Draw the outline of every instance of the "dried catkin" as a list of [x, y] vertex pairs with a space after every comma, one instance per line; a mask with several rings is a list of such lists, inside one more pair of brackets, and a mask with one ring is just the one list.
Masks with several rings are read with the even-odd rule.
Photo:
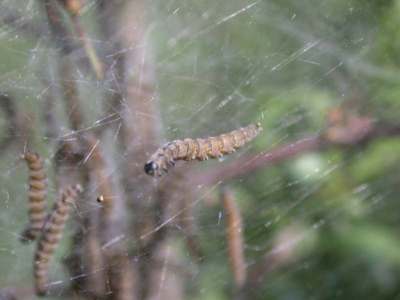
[[47, 220], [39, 239], [34, 258], [34, 277], [36, 294], [41, 296], [47, 293], [48, 275], [50, 260], [62, 237], [63, 229], [68, 218], [71, 205], [76, 201], [78, 194], [82, 192], [82, 189], [80, 185], [75, 185], [67, 188], [62, 192]]
[[46, 201], [45, 203], [47, 192], [47, 177], [44, 168], [43, 159], [36, 153], [27, 152], [21, 157], [26, 161], [29, 171], [29, 180], [28, 203], [28, 209], [29, 223], [26, 228], [21, 234], [21, 241], [24, 242], [35, 240], [39, 235], [45, 221], [46, 215]]
[[232, 191], [226, 188], [222, 192], [222, 203], [226, 218], [226, 236], [228, 247], [228, 252], [230, 264], [234, 279], [235, 285], [239, 290], [243, 286], [246, 280], [246, 264], [244, 254], [243, 227], [241, 214], [240, 210], [235, 201], [234, 195]]
[[187, 161], [194, 160], [206, 160], [210, 158], [219, 158], [224, 155], [232, 153], [236, 150], [255, 138], [262, 130], [260, 122], [255, 124], [251, 124], [245, 127], [226, 133], [214, 137], [204, 138], [177, 140], [167, 143], [156, 151], [151, 157], [149, 161], [145, 164], [144, 169], [146, 173], [152, 176], [161, 176], [163, 172], [167, 172], [169, 167], [173, 166], [177, 160], [183, 160]]

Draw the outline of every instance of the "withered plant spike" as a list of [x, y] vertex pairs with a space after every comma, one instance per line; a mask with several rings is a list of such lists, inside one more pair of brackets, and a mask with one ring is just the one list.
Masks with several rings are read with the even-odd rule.
[[88, 37], [81, 24], [79, 20], [79, 16], [74, 15], [76, 16], [71, 16], [73, 24], [76, 34], [77, 34], [80, 41], [90, 63], [94, 73], [95, 74], [97, 79], [99, 80], [103, 79], [104, 75], [104, 69], [103, 64], [97, 54], [96, 50], [93, 45], [91, 41]]
[[58, 47], [60, 58], [60, 64], [58, 67], [59, 78], [61, 79], [61, 90], [64, 99], [66, 110], [66, 114], [69, 120], [70, 126], [73, 130], [77, 130], [83, 128], [83, 115], [76, 82], [73, 72], [73, 65], [69, 54], [75, 49], [77, 48], [74, 37], [63, 22], [63, 17], [59, 6], [55, 0], [43, 0], [45, 10], [48, 18], [53, 40]]
[[53, 41], [56, 45], [61, 53], [64, 55], [70, 54], [76, 47], [76, 44], [71, 34], [68, 29], [65, 25], [63, 21], [63, 17], [59, 7], [58, 6], [56, 1], [52, 0], [42, 0], [48, 18], [50, 30], [52, 34]]
[[244, 252], [243, 229], [242, 219], [240, 210], [235, 201], [234, 193], [228, 188], [223, 188], [222, 193], [222, 200], [223, 208], [225, 213], [226, 221], [225, 220], [226, 228], [226, 237], [228, 245], [228, 253], [230, 264], [234, 278], [235, 286], [239, 291], [246, 281], [247, 272], [245, 259]]
[[47, 177], [44, 168], [43, 160], [38, 153], [27, 152], [21, 156], [26, 162], [29, 170], [29, 174], [28, 209], [29, 223], [26, 228], [21, 234], [21, 241], [24, 242], [35, 240], [40, 234], [46, 218], [46, 206], [47, 184]]
[[277, 146], [276, 148], [263, 152], [260, 154], [244, 155], [232, 161], [220, 164], [209, 168], [209, 170], [203, 170], [196, 172], [191, 179], [192, 184], [207, 185], [212, 185], [219, 181], [223, 182], [233, 178], [246, 175], [258, 170], [287, 160], [302, 154], [314, 151], [319, 150], [324, 146], [324, 142], [319, 135], [316, 135], [302, 139], [283, 145]]
[[57, 200], [51, 213], [50, 213], [39, 239], [34, 258], [34, 280], [36, 293], [39, 297], [45, 295], [48, 289], [48, 277], [50, 260], [62, 237], [63, 229], [68, 218], [71, 205], [75, 203], [79, 194], [83, 191], [81, 185], [73, 185], [75, 186], [70, 186], [61, 192], [60, 198]]
[[214, 137], [204, 138], [177, 140], [167, 143], [156, 151], [151, 157], [149, 161], [145, 164], [144, 169], [147, 174], [154, 176], [161, 176], [164, 172], [168, 172], [168, 169], [174, 165], [177, 160], [182, 160], [187, 161], [194, 160], [198, 160], [202, 161], [211, 158], [219, 158], [223, 156], [234, 152], [239, 148], [243, 147], [247, 143], [254, 139], [262, 130], [260, 122], [255, 124], [251, 124], [245, 127], [226, 133]]

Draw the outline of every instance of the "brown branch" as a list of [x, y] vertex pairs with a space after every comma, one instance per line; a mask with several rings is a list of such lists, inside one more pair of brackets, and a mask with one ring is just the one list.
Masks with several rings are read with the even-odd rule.
[[79, 40], [82, 44], [82, 46], [90, 63], [92, 69], [97, 79], [101, 80], [104, 76], [103, 64], [99, 58], [95, 49], [92, 42], [89, 40], [85, 30], [84, 29], [81, 24], [78, 16], [72, 16], [71, 18], [75, 31], [78, 36]]
[[[166, 203], [159, 199], [153, 180], [143, 172], [143, 163], [146, 159], [148, 154], [154, 151], [160, 140], [160, 120], [158, 103], [155, 92], [154, 66], [151, 55], [152, 48], [147, 39], [145, 14], [147, 1], [126, 1], [122, 11], [117, 27], [112, 28], [113, 19], [110, 26], [105, 31], [113, 29], [118, 31], [111, 32], [110, 39], [115, 41], [116, 37], [119, 38], [116, 44], [118, 48], [115, 54], [126, 48], [123, 60], [116, 60], [124, 63], [124, 69], [122, 74], [117, 76], [125, 78], [122, 89], [125, 100], [124, 107], [119, 103], [115, 103], [115, 107], [120, 110], [122, 125], [119, 137], [123, 151], [128, 162], [123, 164], [123, 185], [128, 201], [128, 207], [132, 217], [132, 222], [129, 228], [138, 242], [133, 252], [140, 256], [145, 255], [145, 258], [138, 261], [138, 281], [136, 294], [139, 299], [147, 299], [153, 291], [153, 286], [160, 286], [161, 282], [155, 285], [151, 280], [155, 273], [161, 273], [162, 269], [151, 268], [151, 264], [157, 249], [164, 246], [165, 240], [165, 227], [155, 230], [153, 235], [145, 235], [154, 229], [163, 217]], [[105, 12], [113, 8], [101, 1]], [[113, 90], [120, 91], [121, 87], [117, 84]], [[165, 278], [163, 284], [168, 285], [169, 280]], [[164, 294], [163, 298], [170, 298]], [[159, 241], [155, 239], [162, 237]]]
[[[156, 268], [151, 263], [154, 259], [168, 260], [172, 254], [168, 249], [173, 241], [167, 228], [170, 222], [160, 224], [160, 220], [168, 220], [168, 214], [176, 208], [177, 200], [169, 191], [168, 186], [162, 187], [155, 184], [154, 180], [143, 172], [143, 164], [160, 143], [161, 139], [161, 123], [159, 103], [155, 88], [156, 84], [154, 64], [152, 54], [152, 46], [148, 37], [149, 25], [146, 19], [148, 1], [124, 1], [122, 15], [118, 21], [119, 25], [111, 35], [110, 40], [117, 40], [118, 49], [113, 53], [124, 53], [123, 59], [117, 61], [125, 63], [122, 75], [117, 73], [120, 78], [124, 78], [123, 86], [116, 85], [113, 90], [123, 92], [124, 97], [115, 105], [120, 111], [122, 122], [120, 140], [124, 157], [128, 163], [124, 162], [123, 169], [123, 184], [128, 202], [128, 207], [133, 221], [129, 229], [139, 241], [130, 252], [145, 258], [138, 260], [138, 275], [137, 294], [139, 299], [154, 299], [159, 291], [153, 287], [163, 287], [162, 298], [178, 300], [182, 298], [182, 278], [177, 278], [162, 268]], [[108, 10], [112, 4], [107, 5], [105, 1], [101, 1], [104, 9]], [[105, 30], [112, 30], [112, 25]]]
[[330, 125], [322, 134], [312, 136], [295, 141], [255, 155], [244, 155], [235, 160], [215, 167], [209, 170], [196, 173], [193, 177], [192, 182], [198, 184], [210, 185], [216, 182], [229, 180], [233, 178], [243, 176], [267, 167], [287, 160], [305, 153], [316, 151], [326, 150], [334, 148], [346, 148], [366, 145], [375, 140], [380, 138], [400, 135], [400, 126], [376, 122], [372, 119], [368, 117], [351, 116], [346, 119], [344, 123]]
[[71, 53], [76, 47], [77, 49], [76, 43], [71, 33], [65, 25], [63, 21], [63, 17], [59, 7], [58, 6], [56, 1], [52, 0], [42, 0], [48, 18], [51, 34], [52, 32], [52, 38], [54, 42], [57, 46], [60, 52], [65, 55]]
[[71, 128], [76, 131], [83, 128], [84, 119], [82, 110], [82, 106], [79, 99], [78, 88], [76, 82], [74, 78], [71, 62], [71, 60], [66, 57], [62, 59], [60, 67], [59, 65], [59, 70], [61, 81], [66, 112], [68, 117]]
[[244, 254], [243, 227], [241, 213], [239, 207], [237, 206], [235, 198], [233, 192], [227, 188], [224, 188], [221, 195], [221, 198], [226, 218], [226, 238], [228, 246], [228, 252], [229, 260], [234, 279], [235, 285], [236, 290], [240, 290], [245, 283], [247, 274], [245, 257]]
[[269, 151], [254, 155], [244, 155], [231, 162], [223, 164], [214, 168], [196, 173], [193, 177], [192, 181], [196, 184], [211, 185], [220, 181], [225, 181], [230, 179], [248, 174], [258, 169], [267, 167], [267, 166], [275, 164], [304, 153], [317, 150], [323, 145], [320, 136], [313, 136], [311, 137], [305, 138], [276, 148]]
[[95, 139], [93, 135], [86, 135], [84, 139], [87, 150], [85, 161], [87, 165], [91, 179], [95, 186], [95, 191], [96, 195], [101, 195], [101, 203], [102, 207], [96, 219], [98, 219], [97, 239], [102, 245], [103, 264], [105, 268], [105, 276], [109, 282], [111, 294], [108, 298], [121, 300], [130, 298], [134, 284], [134, 276], [132, 270], [133, 267], [129, 261], [127, 248], [124, 238], [116, 243], [112, 243], [106, 247], [114, 238], [123, 235], [123, 226], [120, 216], [123, 215], [122, 208], [120, 202], [120, 195], [117, 195], [114, 191], [112, 182], [107, 172], [107, 167], [105, 158], [100, 146], [100, 140]]
[[74, 79], [73, 68], [72, 70], [73, 65], [71, 59], [68, 55], [76, 48], [76, 44], [74, 42], [73, 36], [64, 23], [62, 14], [55, 0], [43, 0], [46, 13], [49, 21], [49, 25], [52, 33], [52, 39], [59, 47], [60, 64], [58, 67], [59, 77], [61, 81], [62, 91], [68, 118], [69, 120], [70, 126], [74, 131], [82, 128], [84, 122], [83, 117], [82, 108], [79, 100], [78, 89], [76, 82]]
[[56, 104], [56, 100], [54, 84], [45, 78], [41, 79], [44, 90], [41, 95], [45, 98], [42, 105], [42, 116], [45, 126], [45, 135], [48, 140], [52, 141], [56, 139], [60, 135], [61, 129], [56, 113], [55, 104]]
[[79, 16], [82, 6], [81, 0], [57, 0], [64, 8], [68, 13], [70, 17], [75, 33], [78, 37], [80, 41], [93, 70], [98, 80], [103, 78], [103, 66], [97, 55], [96, 51], [91, 42], [88, 38], [86, 32], [82, 26], [80, 20], [80, 16]]

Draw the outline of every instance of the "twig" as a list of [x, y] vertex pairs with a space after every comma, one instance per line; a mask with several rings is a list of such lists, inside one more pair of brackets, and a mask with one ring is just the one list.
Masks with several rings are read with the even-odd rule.
[[63, 17], [59, 8], [57, 5], [56, 1], [52, 0], [42, 0], [48, 19], [53, 40], [58, 47], [60, 52], [65, 55], [70, 53], [76, 48], [76, 44], [72, 35], [65, 25], [62, 20]]
[[229, 260], [234, 279], [235, 285], [236, 290], [239, 291], [245, 283], [247, 274], [244, 252], [243, 227], [241, 213], [239, 208], [236, 203], [235, 198], [232, 191], [225, 187], [222, 192], [221, 198], [226, 218], [226, 238], [228, 245], [228, 252]]
[[65, 9], [68, 13], [71, 19], [75, 32], [78, 36], [79, 39], [82, 44], [83, 49], [84, 49], [89, 60], [91, 64], [93, 70], [97, 78], [98, 79], [102, 79], [104, 74], [103, 73], [103, 67], [102, 63], [98, 57], [96, 51], [91, 42], [88, 38], [85, 31], [80, 22], [80, 17], [79, 17], [82, 4], [80, 0], [59, 0], [60, 3]]
[[251, 173], [255, 171], [287, 160], [302, 154], [315, 151], [326, 150], [338, 147], [344, 148], [362, 146], [380, 138], [400, 135], [400, 126], [376, 122], [373, 122], [372, 118], [352, 116], [345, 123], [329, 127], [321, 134], [308, 137], [289, 143], [285, 145], [281, 145], [273, 149], [259, 154], [247, 156], [243, 155], [236, 160], [198, 173], [193, 176], [192, 183], [199, 184], [210, 185], [219, 181], [224, 181]]
[[286, 145], [280, 146], [267, 152], [250, 156], [244, 155], [233, 161], [211, 169], [194, 174], [192, 181], [196, 184], [210, 185], [219, 181], [225, 181], [237, 177], [248, 174], [258, 169], [267, 167], [267, 166], [281, 162], [298, 155], [319, 149], [322, 145], [322, 141], [319, 135], [301, 139]]
[[21, 15], [17, 12], [6, 8], [5, 5], [2, 5], [0, 11], [0, 23], [1, 23], [14, 29], [23, 34], [28, 38], [38, 39], [48, 32], [47, 28], [43, 25], [25, 17]]
[[[86, 145], [86, 153], [84, 161], [87, 165], [91, 180], [94, 184], [96, 188], [96, 194], [101, 196], [102, 209], [100, 211], [98, 218], [97, 240], [103, 245], [119, 235], [123, 227], [119, 217], [122, 213], [118, 204], [120, 195], [116, 195], [113, 189], [113, 185], [111, 180], [107, 173], [107, 169], [106, 162], [100, 147], [99, 141], [93, 136], [88, 134], [84, 136], [84, 142]], [[134, 285], [133, 268], [128, 257], [128, 253], [125, 241], [123, 240], [108, 247], [102, 247], [103, 263], [105, 272], [105, 276], [109, 282], [109, 287], [111, 292], [110, 299], [117, 299], [119, 300], [130, 299]]]
[[74, 79], [72, 67], [71, 62], [68, 58], [62, 58], [61, 65], [59, 66], [59, 70], [61, 81], [65, 105], [66, 110], [70, 125], [72, 129], [76, 131], [83, 127], [84, 119], [81, 105], [78, 93], [78, 90], [76, 82]]
[[45, 136], [50, 140], [55, 140], [59, 136], [61, 131], [60, 126], [56, 114], [55, 106], [56, 102], [55, 91], [53, 83], [52, 83], [46, 79], [42, 79], [42, 83], [45, 90], [42, 94], [44, 98], [42, 110], [43, 112], [42, 116], [44, 121], [45, 127]]
[[88, 38], [85, 31], [82, 26], [79, 20], [79, 16], [73, 16], [71, 17], [75, 31], [78, 36], [78, 37], [81, 42], [94, 73], [99, 80], [103, 79], [104, 75], [103, 64], [99, 58], [95, 49], [92, 43]]

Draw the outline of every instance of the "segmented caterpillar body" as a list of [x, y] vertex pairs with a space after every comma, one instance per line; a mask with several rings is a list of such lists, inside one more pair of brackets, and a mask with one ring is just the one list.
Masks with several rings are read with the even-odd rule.
[[152, 176], [161, 176], [163, 172], [167, 172], [169, 167], [173, 166], [177, 160], [183, 160], [187, 161], [194, 160], [206, 160], [210, 158], [219, 158], [224, 155], [232, 153], [236, 150], [255, 138], [262, 130], [261, 123], [256, 123], [215, 137], [191, 139], [177, 140], [167, 143], [156, 151], [151, 157], [149, 161], [145, 164], [144, 169], [146, 173]]
[[34, 277], [36, 293], [40, 296], [45, 295], [47, 291], [48, 273], [50, 260], [62, 236], [63, 229], [68, 218], [70, 207], [76, 200], [78, 196], [82, 191], [81, 185], [73, 185], [75, 186], [70, 186], [62, 192], [60, 197], [55, 204], [53, 209], [46, 223], [43, 228], [42, 234], [40, 236], [34, 258]]
[[44, 168], [43, 159], [36, 153], [27, 152], [22, 157], [27, 163], [29, 170], [29, 181], [28, 204], [29, 223], [25, 230], [21, 234], [21, 241], [23, 242], [35, 240], [39, 235], [44, 223], [46, 216], [46, 204], [45, 200], [47, 193], [47, 177]]

